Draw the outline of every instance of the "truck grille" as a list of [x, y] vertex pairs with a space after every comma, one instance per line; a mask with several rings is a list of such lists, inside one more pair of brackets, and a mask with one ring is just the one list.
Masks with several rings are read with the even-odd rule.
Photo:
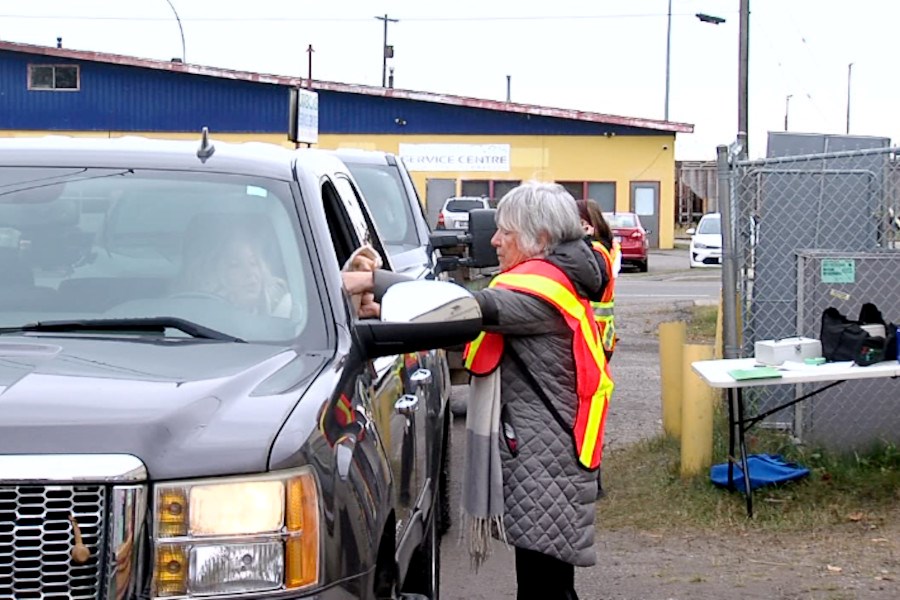
[[[100, 587], [106, 496], [105, 487], [96, 485], [0, 485], [0, 598], [14, 598], [18, 600], [68, 600], [97, 599], [100, 594]], [[71, 552], [75, 545], [75, 529], [70, 519], [75, 519], [83, 541], [90, 551], [90, 557], [82, 565], [72, 559]]]

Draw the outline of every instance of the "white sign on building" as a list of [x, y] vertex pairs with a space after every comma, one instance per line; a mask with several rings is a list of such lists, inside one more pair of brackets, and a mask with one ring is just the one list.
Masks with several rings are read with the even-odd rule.
[[301, 143], [313, 144], [318, 142], [318, 126], [319, 122], [318, 115], [318, 93], [300, 88], [291, 91], [296, 95], [291, 99], [294, 104], [293, 109], [295, 111], [296, 119], [294, 126], [293, 141]]
[[418, 144], [400, 143], [399, 154], [410, 171], [441, 172], [465, 172], [470, 171], [493, 172], [508, 172], [510, 168], [510, 144]]

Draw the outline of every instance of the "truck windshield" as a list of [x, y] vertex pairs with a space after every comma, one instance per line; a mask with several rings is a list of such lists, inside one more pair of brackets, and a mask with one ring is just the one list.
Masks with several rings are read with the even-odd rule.
[[16, 327], [29, 323], [86, 319], [143, 319], [165, 317], [180, 319], [250, 342], [284, 342], [297, 339], [324, 340], [324, 314], [314, 286], [311, 263], [297, 228], [290, 187], [285, 182], [241, 176], [148, 170], [76, 168], [5, 168], [0, 173], [0, 327]]
[[351, 162], [344, 160], [359, 185], [387, 251], [392, 255], [421, 246], [411, 208], [411, 203], [397, 168], [384, 165]]

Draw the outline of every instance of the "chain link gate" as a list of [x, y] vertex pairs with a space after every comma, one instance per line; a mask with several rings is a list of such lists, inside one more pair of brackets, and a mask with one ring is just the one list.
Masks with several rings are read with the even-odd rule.
[[[875, 149], [733, 162], [730, 172], [732, 231], [738, 313], [732, 331], [740, 331], [740, 347], [744, 356], [753, 356], [755, 341], [800, 336], [819, 338], [821, 311], [832, 305], [854, 320], [863, 302], [873, 301], [882, 311], [887, 321], [900, 322], [900, 253], [895, 250], [900, 212], [900, 148]], [[765, 422], [769, 425], [792, 430], [801, 439], [840, 449], [860, 448], [880, 439], [900, 440], [896, 403], [887, 401], [900, 395], [897, 382], [872, 380], [867, 382], [849, 382], [801, 404], [776, 413]], [[797, 390], [779, 386], [746, 390], [747, 405], [761, 412], [813, 390], [810, 386], [797, 386]], [[836, 264], [849, 271], [836, 278], [831, 272]]]

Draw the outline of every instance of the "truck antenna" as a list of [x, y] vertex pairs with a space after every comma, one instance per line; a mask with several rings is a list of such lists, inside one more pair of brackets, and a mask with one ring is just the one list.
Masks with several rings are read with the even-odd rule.
[[208, 127], [204, 126], [201, 133], [201, 143], [196, 156], [204, 163], [214, 154], [215, 148], [209, 139], [209, 132]]

